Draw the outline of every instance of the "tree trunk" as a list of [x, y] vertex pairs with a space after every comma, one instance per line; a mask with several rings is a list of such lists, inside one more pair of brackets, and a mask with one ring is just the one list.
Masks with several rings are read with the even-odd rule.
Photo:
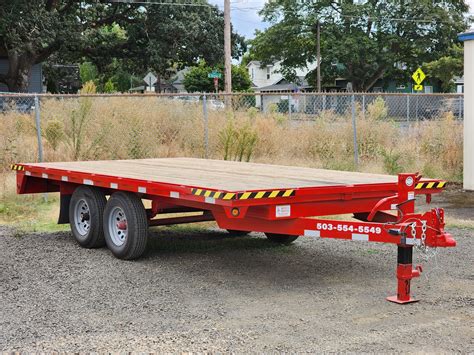
[[373, 77], [369, 79], [368, 83], [364, 83], [362, 90], [364, 91], [364, 92], [369, 90], [375, 85], [378, 80], [382, 78], [385, 73], [385, 67], [380, 67], [373, 76]]
[[8, 53], [9, 67], [8, 73], [4, 77], [4, 81], [8, 88], [10, 92], [27, 92], [29, 85], [29, 81], [32, 68], [35, 63], [35, 57], [28, 53], [24, 53], [20, 55], [16, 52], [12, 51]]

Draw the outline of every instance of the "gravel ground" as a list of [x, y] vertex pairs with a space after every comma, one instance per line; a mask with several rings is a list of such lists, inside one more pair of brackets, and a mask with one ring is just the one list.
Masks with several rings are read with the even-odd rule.
[[151, 233], [147, 255], [139, 261], [128, 262], [115, 259], [107, 249], [89, 250], [79, 248], [69, 233], [19, 235], [6, 227], [0, 227], [0, 349], [6, 351], [130, 351], [269, 352], [273, 351], [296, 352], [336, 351], [373, 352], [474, 352], [473, 294], [474, 287], [472, 230], [451, 229], [458, 242], [457, 248], [439, 250], [438, 256], [423, 263], [426, 272], [412, 283], [412, 292], [423, 301], [401, 307], [384, 300], [395, 291], [396, 247], [382, 244], [301, 238], [292, 246], [272, 246], [261, 234], [253, 234], [249, 237], [233, 237], [223, 231], [162, 228]]

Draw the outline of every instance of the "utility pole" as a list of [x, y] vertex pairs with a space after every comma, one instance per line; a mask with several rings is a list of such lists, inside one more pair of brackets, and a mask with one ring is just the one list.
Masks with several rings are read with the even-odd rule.
[[230, 0], [224, 0], [224, 46], [225, 68], [225, 93], [229, 95], [232, 91], [231, 64], [231, 28], [230, 5]]
[[321, 91], [321, 68], [320, 70], [321, 60], [320, 41], [320, 23], [318, 19], [317, 24], [317, 90], [319, 94]]

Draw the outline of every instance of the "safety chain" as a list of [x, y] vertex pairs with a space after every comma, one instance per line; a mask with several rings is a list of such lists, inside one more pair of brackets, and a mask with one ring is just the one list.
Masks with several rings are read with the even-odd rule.
[[[420, 241], [419, 243], [415, 243], [416, 248], [420, 251], [421, 251], [420, 257], [424, 262], [428, 262], [428, 260], [434, 258], [435, 262], [438, 262], [436, 261], [437, 253], [438, 251], [436, 247], [427, 247], [426, 242], [427, 221], [420, 221], [422, 225], [421, 226], [421, 236]], [[414, 230], [416, 235], [416, 231], [415, 229], [416, 223], [412, 223], [411, 226], [411, 232], [413, 236]]]
[[426, 238], [427, 222], [423, 220], [422, 222], [421, 220], [422, 226], [422, 230], [421, 241], [420, 248], [423, 248], [426, 252], [426, 242], [425, 244]]
[[416, 222], [411, 223], [410, 225], [411, 233], [411, 237], [412, 237], [414, 241], [414, 245], [421, 251], [426, 253], [427, 249], [426, 242], [427, 221], [420, 221], [422, 225], [421, 228], [421, 237], [418, 243], [418, 239], [416, 237]]

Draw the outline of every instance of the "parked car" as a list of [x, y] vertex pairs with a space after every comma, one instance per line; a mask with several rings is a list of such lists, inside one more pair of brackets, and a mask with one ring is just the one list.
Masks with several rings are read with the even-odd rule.
[[33, 99], [28, 98], [20, 100], [21, 99], [7, 98], [0, 98], [0, 112], [17, 111], [15, 112], [29, 114], [35, 110], [34, 101]]
[[225, 105], [223, 101], [214, 99], [212, 99], [208, 101], [209, 103], [209, 108], [212, 110], [220, 111], [225, 109]]
[[189, 95], [185, 95], [181, 96], [173, 96], [173, 100], [177, 100], [187, 104], [194, 104], [199, 103], [200, 98], [199, 95], [195, 95], [193, 96]]
[[456, 119], [462, 119], [464, 115], [463, 106], [463, 97], [456, 97], [454, 98], [447, 98], [442, 100], [436, 105], [432, 105], [419, 109], [419, 117], [422, 119], [436, 119], [442, 117], [446, 112], [451, 112]]

